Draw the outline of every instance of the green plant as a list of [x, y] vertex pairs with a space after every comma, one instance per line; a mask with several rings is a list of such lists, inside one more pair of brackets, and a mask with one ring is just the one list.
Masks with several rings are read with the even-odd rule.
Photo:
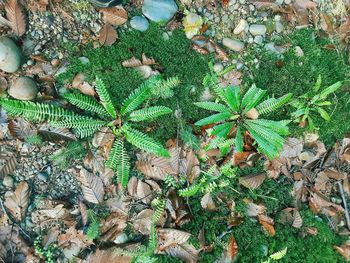
[[263, 263], [270, 263], [272, 259], [274, 261], [280, 260], [284, 257], [286, 256], [287, 252], [287, 247], [285, 248], [284, 249], [274, 253], [270, 255], [268, 259], [262, 262]]
[[70, 142], [69, 142], [65, 148], [61, 149], [56, 153], [49, 157], [52, 162], [57, 165], [62, 169], [66, 169], [71, 162], [71, 161], [81, 157], [86, 153], [86, 150], [84, 146], [81, 142], [74, 141]]
[[89, 240], [93, 240], [99, 237], [100, 235], [100, 220], [93, 210], [89, 209], [90, 210], [87, 210], [88, 219], [90, 222], [86, 232], [87, 237]]
[[315, 125], [312, 116], [314, 113], [318, 113], [324, 120], [329, 121], [331, 118], [327, 111], [322, 108], [326, 106], [332, 105], [332, 102], [326, 100], [328, 96], [338, 90], [342, 86], [342, 82], [339, 81], [320, 91], [322, 79], [320, 74], [318, 78], [312, 89], [303, 95], [300, 96], [296, 99], [291, 102], [291, 105], [296, 108], [296, 111], [292, 112], [292, 117], [294, 120], [294, 122], [300, 123], [301, 126], [305, 126], [305, 122], [311, 130], [317, 128]]
[[45, 247], [42, 246], [42, 236], [38, 236], [34, 241], [34, 245], [35, 253], [41, 258], [45, 260], [45, 262], [49, 263], [53, 263], [56, 262], [57, 250], [58, 249], [56, 244], [50, 244], [49, 246]]
[[151, 88], [156, 85], [168, 84], [168, 82], [155, 77], [147, 80], [124, 100], [119, 111], [117, 111], [112, 103], [108, 92], [104, 84], [99, 77], [96, 80], [96, 91], [99, 97], [100, 101], [98, 102], [94, 99], [86, 95], [75, 93], [67, 93], [62, 96], [73, 105], [91, 114], [90, 116], [84, 116], [51, 104], [47, 104], [5, 99], [0, 101], [2, 107], [11, 115], [19, 115], [30, 120], [37, 121], [49, 121], [52, 126], [60, 128], [71, 128], [81, 138], [88, 137], [92, 135], [102, 127], [106, 126], [110, 128], [116, 137], [108, 159], [106, 165], [117, 172], [119, 182], [125, 187], [128, 182], [130, 166], [127, 152], [124, 146], [124, 139], [139, 149], [154, 153], [160, 156], [169, 156], [167, 150], [159, 143], [140, 131], [133, 127], [138, 123], [153, 120], [158, 117], [173, 112], [170, 108], [163, 106], [157, 106], [147, 107], [137, 110], [138, 107], [152, 96]]
[[271, 113], [289, 101], [293, 94], [289, 93], [279, 98], [270, 98], [261, 102], [267, 91], [258, 88], [253, 84], [241, 99], [240, 87], [233, 87], [221, 88], [214, 84], [213, 89], [219, 100], [224, 103], [203, 101], [195, 103], [196, 106], [208, 110], [213, 111], [217, 113], [206, 118], [199, 120], [194, 124], [198, 126], [203, 126], [215, 124], [210, 134], [222, 138], [228, 138], [232, 136], [233, 130], [235, 133], [235, 137], [234, 141], [228, 141], [234, 144], [238, 152], [242, 152], [244, 144], [243, 139], [243, 135], [245, 131], [249, 132], [250, 136], [254, 139], [258, 146], [258, 150], [271, 159], [277, 156], [279, 151], [283, 148], [284, 140], [283, 136], [289, 133], [287, 125], [290, 121], [278, 121], [259, 119], [260, 115]]

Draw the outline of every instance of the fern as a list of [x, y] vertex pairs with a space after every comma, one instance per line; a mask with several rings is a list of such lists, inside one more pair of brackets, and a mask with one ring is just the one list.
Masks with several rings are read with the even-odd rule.
[[160, 116], [171, 113], [173, 111], [169, 108], [164, 106], [153, 106], [155, 107], [144, 108], [139, 110], [133, 111], [130, 115], [130, 120], [136, 122], [145, 121], [149, 121], [154, 119]]
[[153, 200], [152, 199], [151, 205], [153, 206], [155, 210], [152, 216], [151, 222], [153, 223], [151, 224], [157, 224], [161, 218], [163, 214], [165, 207], [165, 200], [163, 199], [157, 198]]
[[93, 240], [99, 237], [100, 235], [100, 223], [97, 221], [93, 221], [95, 222], [90, 223], [87, 230], [86, 234], [88, 239], [91, 240]]
[[180, 84], [180, 81], [178, 77], [172, 77], [165, 80], [164, 80], [160, 78], [157, 82], [156, 84], [151, 87], [151, 92], [155, 97], [168, 98], [172, 97], [174, 94], [174, 93], [173, 89]]
[[231, 115], [229, 112], [225, 112], [221, 113], [218, 113], [205, 118], [200, 120], [195, 123], [195, 125], [200, 126], [208, 125], [211, 124], [220, 122], [225, 120], [232, 116]]
[[105, 85], [101, 79], [97, 77], [96, 80], [96, 91], [99, 96], [102, 105], [108, 113], [112, 118], [116, 118], [116, 112], [113, 105], [108, 92], [105, 86]]
[[69, 142], [65, 148], [60, 150], [56, 153], [51, 156], [50, 155], [50, 160], [54, 162], [53, 163], [57, 165], [62, 169], [67, 168], [71, 161], [81, 157], [86, 153], [86, 150], [84, 146], [81, 142], [71, 141], [73, 142]]
[[130, 170], [130, 167], [129, 158], [126, 151], [124, 147], [124, 144], [122, 140], [116, 140], [110, 152], [109, 157], [109, 158], [106, 163], [106, 166], [111, 168], [112, 169], [117, 172], [118, 179], [122, 186], [126, 187], [128, 182]]
[[123, 128], [126, 140], [138, 148], [144, 150], [148, 152], [153, 153], [159, 156], [169, 157], [170, 156], [167, 150], [161, 145], [145, 134], [141, 132], [126, 125], [124, 125]]
[[201, 189], [201, 185], [197, 184], [193, 184], [195, 185], [192, 185], [186, 188], [182, 189], [179, 190], [179, 195], [182, 197], [190, 197], [196, 195]]
[[280, 107], [284, 105], [291, 99], [293, 95], [292, 93], [289, 93], [277, 99], [275, 98], [271, 98], [266, 100], [259, 104], [256, 108], [258, 110], [259, 114], [266, 114], [270, 113], [274, 111]]
[[170, 175], [166, 175], [164, 181], [168, 189], [169, 188], [177, 188], [178, 186], [178, 184], [173, 176]]
[[69, 103], [83, 110], [100, 115], [105, 116], [109, 116], [108, 112], [106, 112], [105, 108], [91, 97], [83, 94], [77, 93], [65, 93], [63, 96]]
[[229, 108], [222, 104], [213, 102], [204, 101], [202, 102], [198, 102], [194, 103], [196, 106], [204, 109], [217, 112], [221, 112], [221, 113], [225, 112], [229, 112]]
[[39, 121], [39, 122], [48, 120], [49, 121], [55, 121], [64, 118], [78, 116], [74, 113], [66, 110], [61, 107], [55, 106], [50, 104], [36, 103], [28, 101], [21, 101], [9, 99], [1, 99], [0, 104], [3, 108], [9, 115], [16, 116], [20, 116], [28, 120], [33, 121]]
[[283, 258], [287, 253], [287, 247], [282, 250], [270, 255], [269, 257], [274, 260], [279, 260]]

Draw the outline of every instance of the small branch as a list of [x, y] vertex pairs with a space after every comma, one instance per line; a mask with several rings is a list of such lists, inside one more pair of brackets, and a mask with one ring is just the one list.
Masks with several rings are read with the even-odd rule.
[[348, 209], [346, 201], [346, 199], [342, 183], [340, 182], [342, 181], [337, 181], [337, 183], [339, 188], [343, 203], [345, 211], [346, 222], [347, 224], [348, 229], [350, 229], [350, 218]]

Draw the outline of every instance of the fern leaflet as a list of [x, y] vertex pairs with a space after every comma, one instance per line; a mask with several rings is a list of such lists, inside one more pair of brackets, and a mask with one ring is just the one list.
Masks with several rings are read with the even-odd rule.
[[96, 91], [99, 96], [101, 103], [106, 110], [112, 118], [116, 118], [116, 112], [113, 105], [108, 92], [105, 86], [105, 85], [101, 79], [97, 77], [96, 80]]
[[173, 111], [169, 108], [164, 106], [155, 106], [153, 107], [149, 107], [134, 111], [130, 114], [130, 120], [133, 121], [137, 122], [144, 121], [149, 121], [154, 119], [160, 116], [171, 113]]

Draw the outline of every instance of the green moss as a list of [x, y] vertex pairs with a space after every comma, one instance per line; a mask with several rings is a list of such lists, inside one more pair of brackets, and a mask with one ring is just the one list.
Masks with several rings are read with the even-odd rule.
[[[308, 262], [326, 263], [345, 262], [345, 260], [331, 247], [336, 244], [338, 245], [342, 243], [343, 239], [336, 235], [327, 225], [327, 220], [319, 217], [315, 217], [309, 210], [303, 210], [301, 213], [304, 221], [304, 225], [302, 229], [296, 229], [288, 225], [283, 225], [277, 222], [275, 228], [277, 234], [273, 237], [268, 236], [262, 229], [257, 222], [246, 219], [244, 223], [234, 228], [233, 232], [239, 248], [239, 257], [238, 262], [259, 262], [267, 259], [267, 255], [281, 250], [287, 247], [288, 249], [287, 255], [279, 262], [301, 263]], [[319, 233], [316, 236], [304, 235], [306, 227], [315, 227]]]
[[[188, 122], [192, 122], [202, 116], [200, 109], [193, 106], [193, 102], [198, 100], [203, 90], [202, 81], [208, 70], [208, 59], [210, 58], [201, 55], [190, 48], [190, 42], [181, 30], [175, 30], [167, 41], [163, 37], [163, 30], [159, 27], [153, 24], [146, 32], [132, 31], [121, 35], [119, 42], [110, 47], [105, 47], [94, 49], [90, 46], [87, 46], [70, 58], [70, 65], [67, 72], [57, 77], [61, 84], [65, 82], [71, 82], [76, 73], [83, 72], [88, 76], [89, 81], [93, 81], [96, 76], [100, 76], [109, 88], [114, 104], [119, 104], [144, 80], [141, 76], [135, 69], [122, 67], [121, 62], [131, 58], [133, 55], [140, 59], [143, 52], [149, 57], [154, 58], [158, 64], [155, 68], [163, 74], [165, 78], [177, 76], [182, 83], [174, 89], [175, 96], [168, 99], [162, 99], [150, 102], [159, 105], [165, 105], [175, 110], [179, 108], [182, 113], [182, 117]], [[166, 116], [154, 123], [150, 124], [158, 138], [165, 140], [176, 134], [177, 121], [175, 117]], [[81, 55], [87, 57], [91, 63], [84, 65], [77, 59]]]
[[[283, 40], [281, 44], [289, 43], [293, 45], [283, 54], [283, 58], [265, 51], [253, 55], [260, 57], [260, 67], [257, 69], [252, 69], [252, 79], [245, 78], [248, 84], [255, 82], [259, 88], [267, 89], [270, 95], [281, 96], [289, 92], [293, 92], [294, 96], [298, 96], [306, 92], [313, 87], [318, 75], [322, 75], [323, 84], [325, 87], [338, 81], [349, 80], [350, 72], [349, 67], [345, 62], [345, 56], [336, 50], [325, 48], [326, 45], [331, 44], [330, 40], [321, 38], [311, 29], [297, 31]], [[350, 117], [350, 89], [346, 87], [337, 92], [336, 97], [332, 99], [334, 105], [329, 107], [328, 112], [332, 112], [331, 121], [327, 122], [319, 118], [315, 119], [316, 125], [320, 128], [319, 131], [321, 138], [326, 144], [331, 145], [338, 139], [342, 138], [344, 134], [350, 131], [350, 123], [347, 121]], [[304, 53], [304, 56], [298, 57], [295, 52], [295, 46], [300, 46]], [[294, 109], [290, 108], [283, 112], [278, 112], [279, 116], [288, 114]], [[299, 134], [304, 131], [295, 127], [292, 131], [295, 134]]]

